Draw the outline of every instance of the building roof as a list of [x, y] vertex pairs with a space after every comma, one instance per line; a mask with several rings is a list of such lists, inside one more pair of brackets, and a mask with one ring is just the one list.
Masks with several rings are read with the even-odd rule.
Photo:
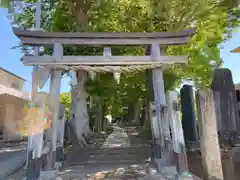
[[240, 83], [236, 83], [238, 84], [234, 84], [235, 88], [235, 89], [240, 90]]
[[19, 76], [1, 67], [0, 66], [0, 70], [1, 70], [16, 77], [24, 81], [26, 81], [26, 80]]
[[17, 97], [22, 99], [29, 100], [30, 100], [30, 97], [26, 94], [23, 93], [23, 92], [13, 89], [15, 88], [10, 88], [0, 84], [0, 95], [8, 95]]
[[238, 47], [234, 49], [230, 52], [235, 53], [240, 53], [240, 47]]

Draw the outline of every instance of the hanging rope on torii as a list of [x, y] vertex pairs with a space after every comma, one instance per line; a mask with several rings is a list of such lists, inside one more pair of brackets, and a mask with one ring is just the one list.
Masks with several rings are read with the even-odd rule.
[[187, 64], [187, 56], [160, 56], [160, 51], [159, 45], [156, 45], [157, 48], [156, 51], [159, 56], [156, 58], [153, 51], [153, 55], [145, 56], [112, 56], [110, 47], [104, 47], [103, 56], [63, 56], [62, 58], [58, 59], [52, 56], [40, 56], [36, 57], [32, 56], [23, 56], [23, 63], [26, 65], [36, 65], [42, 68], [45, 68], [45, 71], [41, 71], [40, 77], [42, 76], [46, 76], [46, 71], [55, 70], [59, 70], [76, 71], [80, 70], [89, 72], [90, 73], [113, 73], [116, 80], [119, 81], [120, 73], [141, 72], [150, 69], [162, 68], [163, 69], [169, 65], [174, 64]]
[[89, 72], [106, 73], [113, 73], [117, 72], [118, 73], [137, 72], [144, 71], [148, 69], [153, 69], [157, 68], [164, 67], [171, 64], [178, 64], [187, 63], [187, 56], [161, 56], [156, 59], [152, 56], [112, 56], [110, 47], [104, 47], [103, 56], [64, 56], [60, 59], [56, 60], [53, 56], [43, 56], [39, 57], [29, 56], [25, 56], [23, 59], [23, 63], [26, 65], [37, 65], [41, 67], [58, 70], [70, 70], [74, 71], [81, 70]]
[[74, 71], [81, 70], [89, 72], [106, 73], [111, 73], [118, 72], [122, 73], [133, 72], [138, 72], [143, 71], [148, 69], [152, 69], [160, 67], [162, 67], [162, 65], [158, 64], [154, 64], [152, 65], [141, 65], [123, 66], [90, 66], [84, 65], [70, 66], [66, 66], [62, 65], [62, 66], [55, 65], [55, 66], [51, 68], [52, 67], [45, 66], [48, 68], [55, 69], [72, 70]]

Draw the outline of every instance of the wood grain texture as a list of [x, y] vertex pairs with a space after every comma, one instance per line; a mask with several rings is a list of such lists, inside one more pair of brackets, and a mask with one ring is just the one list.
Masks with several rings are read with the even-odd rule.
[[[49, 109], [52, 115], [52, 126], [46, 132], [46, 140], [51, 143], [51, 152], [47, 154], [47, 155], [50, 160], [49, 159], [46, 166], [48, 170], [48, 168], [52, 168], [55, 164], [55, 158], [56, 152], [55, 154], [56, 149], [57, 137], [57, 132], [59, 116], [60, 98], [61, 77], [61, 71], [59, 70], [53, 70], [51, 74], [50, 88], [49, 99]], [[58, 44], [54, 44], [54, 49], [53, 56], [57, 59], [61, 59], [63, 54], [63, 49], [62, 45], [57, 43]]]
[[63, 147], [64, 143], [64, 133], [65, 127], [66, 115], [65, 104], [60, 104], [59, 111], [59, 117], [57, 125], [57, 147]]
[[[41, 117], [38, 122], [39, 123], [35, 123], [35, 125], [30, 129], [34, 129], [34, 127], [38, 126], [38, 133], [34, 133], [30, 135], [32, 140], [30, 148], [32, 148], [33, 149], [35, 153], [34, 154], [34, 158], [39, 158], [41, 157], [41, 153], [43, 148], [43, 133], [44, 129], [40, 127], [43, 127], [43, 124], [42, 117], [44, 117], [45, 111], [44, 113], [45, 109], [46, 100], [47, 96], [44, 94], [38, 93], [34, 96], [33, 103], [39, 106], [40, 107]], [[37, 120], [37, 117], [36, 118]]]
[[175, 155], [178, 173], [182, 174], [182, 173], [187, 171], [188, 173], [188, 164], [186, 152], [185, 147], [184, 137], [183, 134], [183, 130], [181, 122], [180, 109], [178, 103], [178, 93], [175, 91], [168, 91], [167, 95], [168, 109], [168, 116], [169, 124], [171, 129], [172, 137], [173, 150], [175, 153]]
[[55, 57], [51, 56], [24, 56], [23, 58], [23, 62], [24, 64], [29, 66], [34, 65], [55, 65], [53, 64], [62, 65], [138, 65], [162, 63], [162, 64], [183, 63], [187, 63], [187, 57], [185, 56], [161, 56], [157, 59], [153, 59], [155, 58], [151, 56], [110, 56], [106, 57], [102, 56], [64, 56], [56, 61]]
[[[152, 70], [152, 78], [153, 84], [154, 96], [156, 107], [156, 112], [159, 129], [160, 139], [161, 154], [161, 158], [163, 162], [167, 165], [172, 165], [173, 161], [173, 153], [170, 141], [171, 141], [169, 126], [168, 115], [165, 93], [164, 83], [163, 74], [163, 69], [161, 68], [156, 68]], [[160, 46], [157, 44], [152, 44], [151, 47], [151, 55], [154, 60], [159, 59], [161, 56]]]
[[23, 36], [19, 37], [22, 43], [22, 44], [26, 45], [35, 46], [42, 46], [51, 45], [55, 43], [59, 43], [65, 45], [148, 45], [152, 44], [171, 45], [177, 45], [186, 44], [190, 41], [190, 36], [171, 37], [165, 38], [167, 37], [153, 38], [123, 38], [119, 39], [115, 38], [103, 38], [105, 39], [97, 38], [91, 38], [93, 39], [87, 38], [64, 38], [52, 37], [48, 38], [38, 37], [30, 37]]
[[175, 45], [188, 43], [189, 39], [195, 34], [195, 29], [191, 29], [180, 32], [66, 32], [46, 32], [40, 31], [22, 30], [17, 28], [13, 28], [13, 31], [16, 36], [19, 37], [23, 44], [28, 45], [48, 45], [56, 43], [60, 43], [64, 45], [123, 45], [133, 45], [156, 44], [169, 44]]
[[[51, 112], [53, 116], [53, 118], [51, 130], [48, 137], [52, 143], [52, 150], [54, 151], [56, 150], [57, 132], [57, 123], [59, 119], [59, 115], [60, 97], [61, 77], [61, 71], [53, 70], [51, 76], [50, 86], [49, 103], [49, 109]], [[53, 55], [56, 59], [60, 59], [62, 56], [63, 52], [63, 48], [61, 44], [55, 44], [54, 46], [54, 50]]]
[[178, 103], [178, 93], [174, 91], [168, 91], [167, 95], [168, 109], [168, 117], [170, 128], [171, 128], [172, 136], [173, 149], [176, 153], [180, 153], [182, 152], [181, 145], [185, 145], [184, 139], [182, 126], [181, 121], [180, 111]]
[[24, 30], [17, 28], [13, 28], [13, 33], [19, 37], [29, 37], [50, 38], [87, 38], [91, 39], [100, 38], [107, 38], [105, 39], [112, 38], [119, 39], [124, 38], [122, 39], [131, 38], [165, 38], [174, 37], [191, 36], [195, 34], [196, 30], [194, 29], [190, 29], [180, 32], [48, 32], [38, 31]]

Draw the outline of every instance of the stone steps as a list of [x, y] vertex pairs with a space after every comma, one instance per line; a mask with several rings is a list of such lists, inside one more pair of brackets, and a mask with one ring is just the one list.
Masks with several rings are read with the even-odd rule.
[[[129, 155], [127, 154], [123, 155], [117, 154], [119, 155], [109, 155], [105, 154], [103, 155], [94, 155], [96, 156], [91, 155], [87, 158], [83, 159], [82, 161], [94, 160], [99, 161], [103, 160], [104, 162], [104, 160], [109, 161], [113, 161], [115, 162], [119, 160], [140, 160], [149, 158], [149, 155], [147, 154], [143, 154]], [[78, 161], [78, 159], [75, 160]], [[74, 158], [73, 161], [74, 163]]]
[[126, 148], [124, 149], [129, 148], [133, 149], [142, 148], [151, 148], [151, 145], [149, 144], [136, 144], [132, 145], [133, 144], [126, 146], [121, 146], [117, 147], [119, 146], [108, 148], [110, 147], [105, 147], [105, 145], [103, 146], [96, 145], [92, 145], [86, 146], [82, 148], [83, 147], [75, 147], [74, 150], [76, 151], [80, 150], [79, 151], [85, 150], [83, 151], [88, 151], [103, 150], [103, 151], [107, 149], [115, 150], [119, 150], [120, 148], [120, 150]]
[[140, 158], [142, 158], [140, 159], [145, 158], [143, 159], [148, 158], [149, 155], [147, 154], [120, 154], [122, 155], [116, 154], [118, 155], [114, 154], [109, 154], [105, 153], [107, 154], [100, 154], [94, 155], [92, 153], [89, 157], [89, 159], [100, 160], [105, 158], [106, 160], [106, 156], [108, 159], [120, 160], [123, 159], [136, 159]]
[[84, 156], [80, 153], [79, 154], [81, 154], [81, 157], [76, 155], [78, 153], [74, 152], [75, 156], [70, 157], [68, 165], [76, 166], [77, 165], [90, 165], [94, 164], [98, 165], [113, 164], [121, 164], [126, 165], [137, 164], [141, 164], [145, 163], [151, 153], [151, 149], [146, 147], [144, 148], [131, 147], [127, 148], [121, 148], [99, 149], [94, 151], [88, 152], [88, 155]]
[[[71, 173], [65, 173], [59, 174], [60, 178], [58, 179], [65, 180], [75, 179], [78, 180], [88, 180], [95, 175], [95, 177], [100, 175], [102, 172], [102, 174], [106, 174], [110, 173], [114, 176], [101, 178], [100, 179], [119, 179], [117, 180], [123, 179], [121, 180], [126, 179], [126, 180], [130, 179], [135, 180], [140, 179], [144, 179], [153, 180], [149, 177], [151, 176], [155, 174], [156, 174], [156, 170], [149, 165], [144, 164], [138, 165], [134, 165], [130, 166], [126, 165], [119, 165], [121, 166], [115, 164], [115, 165], [94, 166], [79, 166], [71, 167]], [[99, 178], [92, 178], [94, 179], [98, 179]]]
[[67, 157], [66, 155], [67, 161], [83, 161], [91, 159], [101, 160], [102, 159], [117, 159], [115, 160], [121, 159], [134, 158], [136, 159], [141, 157], [143, 158], [147, 158], [151, 152], [151, 148], [150, 148], [146, 146], [145, 147], [141, 146], [138, 146], [134, 147], [130, 147], [118, 148], [120, 147], [114, 148], [105, 148], [101, 149], [97, 148], [82, 149], [77, 151], [75, 149], [75, 152], [67, 155]]
[[126, 160], [117, 160], [119, 161], [113, 160], [93, 160], [78, 162], [72, 162], [67, 165], [72, 166], [83, 166], [85, 167], [92, 166], [90, 167], [95, 166], [112, 165], [115, 165], [117, 163], [119, 165], [132, 165], [139, 164], [143, 164], [147, 161], [144, 159], [135, 160], [129, 159], [131, 160], [127, 159], [124, 159]]
[[[128, 127], [123, 129], [115, 126], [113, 132], [109, 135], [107, 135], [99, 141], [95, 139], [96, 144], [93, 144], [86, 147], [85, 148], [75, 147], [73, 151], [67, 154], [67, 159], [61, 174], [59, 174], [62, 179], [80, 179], [80, 176], [84, 177], [88, 174], [97, 173], [104, 171], [116, 171], [120, 168], [127, 168], [133, 165], [138, 166], [142, 166], [141, 171], [147, 171], [147, 164], [149, 164], [149, 157], [151, 154], [151, 144], [147, 141], [139, 139], [137, 130], [134, 127], [130, 128]], [[127, 171], [125, 175], [129, 174], [128, 175], [129, 179], [131, 175], [135, 177], [134, 172], [128, 174]], [[71, 173], [70, 171], [66, 173], [64, 169], [67, 170], [71, 169]]]
[[130, 154], [145, 154], [150, 152], [151, 150], [152, 149], [147, 149], [147, 148], [145, 149], [127, 149], [111, 150], [98, 150], [90, 152], [90, 154], [96, 155], [100, 154], [104, 154], [103, 153], [105, 154], [108, 153], [110, 155], [127, 154], [125, 153]]

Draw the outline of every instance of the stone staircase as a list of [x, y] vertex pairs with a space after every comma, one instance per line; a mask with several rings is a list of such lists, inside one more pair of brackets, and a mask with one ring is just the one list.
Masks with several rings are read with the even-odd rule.
[[104, 137], [100, 137], [95, 139], [96, 143], [84, 148], [75, 147], [72, 152], [67, 153], [66, 157], [66, 161], [64, 167], [59, 174], [57, 179], [61, 180], [80, 179], [89, 179], [93, 180], [98, 179], [129, 179], [142, 179], [146, 178], [151, 174], [156, 171], [150, 163], [151, 149], [151, 144], [146, 141], [143, 141], [137, 137], [138, 133], [135, 127], [128, 127], [123, 129], [115, 125], [114, 130], [111, 134]]
[[71, 161], [68, 164], [68, 166], [79, 166], [84, 165], [86, 166], [91, 165], [98, 165], [96, 166], [110, 164], [108, 165], [117, 164], [122, 165], [141, 164], [145, 164], [148, 159], [151, 153], [151, 149], [147, 145], [143, 145], [141, 146], [121, 147], [107, 148], [103, 148], [99, 149], [95, 148], [88, 148], [88, 153], [85, 153], [86, 157], [81, 155], [81, 151], [79, 151], [79, 157], [72, 157]]

